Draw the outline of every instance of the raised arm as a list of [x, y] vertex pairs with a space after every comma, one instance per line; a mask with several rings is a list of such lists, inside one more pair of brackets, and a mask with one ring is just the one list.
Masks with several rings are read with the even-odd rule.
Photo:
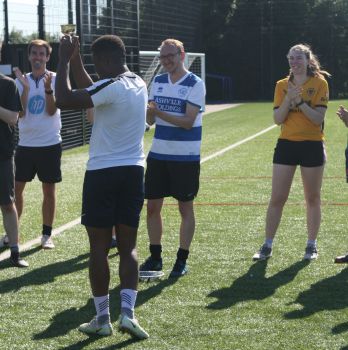
[[67, 36], [62, 37], [59, 48], [59, 60], [57, 70], [56, 80], [55, 84], [56, 102], [57, 107], [64, 109], [76, 109], [89, 108], [94, 107], [92, 100], [89, 94], [86, 89], [76, 90], [72, 91], [70, 84], [69, 75], [69, 63], [75, 49], [76, 42], [74, 43], [70, 35], [65, 35]]
[[77, 86], [79, 89], [83, 88], [87, 88], [93, 84], [93, 81], [85, 69], [83, 65], [82, 59], [80, 53], [80, 46], [79, 39], [76, 35], [72, 37], [72, 42], [75, 46], [75, 49], [72, 55], [70, 63], [73, 76]]
[[45, 96], [46, 104], [46, 111], [48, 115], [52, 116], [56, 113], [57, 109], [56, 105], [55, 96], [53, 93], [52, 86], [52, 79], [53, 75], [52, 72], [48, 72], [45, 74], [44, 81]]

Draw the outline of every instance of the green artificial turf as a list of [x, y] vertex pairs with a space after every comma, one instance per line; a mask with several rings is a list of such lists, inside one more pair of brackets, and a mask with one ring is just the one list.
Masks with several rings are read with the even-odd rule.
[[[167, 198], [163, 209], [164, 229], [163, 247], [164, 277], [158, 282], [140, 283], [136, 311], [140, 323], [150, 334], [150, 339], [139, 342], [117, 332], [113, 336], [105, 338], [87, 337], [76, 330], [79, 324], [90, 320], [95, 313], [88, 280], [88, 243], [84, 228], [78, 224], [54, 238], [56, 249], [45, 252], [35, 245], [22, 254], [30, 264], [29, 269], [12, 268], [6, 260], [0, 262], [0, 294], [1, 308], [0, 331], [0, 349], [111, 349], [188, 350], [279, 349], [309, 350], [314, 349], [348, 349], [348, 266], [333, 265], [333, 257], [348, 250], [347, 224], [348, 186], [345, 181], [345, 167], [344, 152], [347, 141], [347, 130], [335, 114], [338, 105], [347, 101], [330, 102], [325, 122], [326, 144], [328, 160], [324, 175], [322, 194], [322, 223], [318, 240], [319, 260], [309, 263], [302, 261], [307, 237], [302, 183], [297, 171], [274, 245], [273, 257], [265, 262], [252, 263], [252, 256], [264, 240], [264, 221], [271, 188], [272, 160], [273, 151], [279, 132], [278, 127], [202, 164], [200, 191], [195, 203], [196, 219], [196, 231], [189, 259], [190, 274], [178, 280], [168, 279], [178, 246], [179, 216], [175, 201]], [[202, 153], [202, 159], [272, 125], [272, 103], [248, 103], [235, 108], [207, 115], [204, 119]], [[87, 157], [87, 146], [63, 152], [63, 181], [58, 187], [56, 228], [75, 219], [80, 215], [82, 181]], [[23, 243], [39, 236], [41, 224], [41, 190], [38, 181], [27, 185], [25, 193], [25, 207], [21, 223], [21, 239]], [[118, 258], [115, 254], [116, 250], [110, 250], [112, 277], [110, 289], [111, 299], [111, 319], [116, 330], [119, 311], [119, 299]], [[139, 230], [138, 249], [139, 260], [143, 261], [149, 254], [144, 208]], [[153, 133], [153, 128], [145, 137], [145, 146], [148, 151]]]

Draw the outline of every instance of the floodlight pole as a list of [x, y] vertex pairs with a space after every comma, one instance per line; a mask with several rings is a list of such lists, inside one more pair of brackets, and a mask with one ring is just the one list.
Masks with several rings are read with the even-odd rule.
[[45, 30], [44, 26], [45, 22], [44, 18], [45, 14], [44, 8], [45, 8], [44, 4], [44, 0], [39, 0], [38, 5], [38, 26], [39, 38], [41, 39], [45, 39]]
[[5, 0], [3, 1], [4, 13], [4, 43], [7, 44], [9, 43], [9, 31], [8, 14], [8, 4], [7, 0]]
[[72, 0], [68, 0], [68, 22], [69, 24], [73, 24], [74, 23], [73, 18]]

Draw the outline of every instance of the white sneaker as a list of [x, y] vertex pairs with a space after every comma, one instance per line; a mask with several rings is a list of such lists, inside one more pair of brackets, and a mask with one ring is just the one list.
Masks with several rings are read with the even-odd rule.
[[267, 259], [271, 257], [272, 255], [272, 248], [266, 246], [268, 245], [264, 244], [263, 244], [260, 249], [259, 251], [254, 254], [253, 259], [255, 261], [262, 261]]
[[41, 239], [41, 244], [43, 249], [53, 249], [55, 246], [52, 240], [51, 236], [45, 235], [43, 235]]
[[304, 259], [305, 260], [314, 260], [318, 258], [318, 253], [317, 248], [316, 246], [308, 245], [307, 246], [305, 250]]
[[108, 336], [112, 335], [113, 331], [113, 330], [112, 326], [110, 322], [108, 322], [100, 326], [95, 316], [89, 323], [85, 323], [80, 325], [78, 328], [79, 331], [86, 334], [94, 334], [104, 336]]
[[118, 327], [121, 332], [125, 332], [136, 338], [141, 339], [147, 339], [150, 335], [140, 326], [138, 322], [135, 318], [131, 319], [126, 315], [120, 315], [119, 320], [119, 325]]
[[0, 238], [0, 248], [4, 247], [8, 247], [9, 243], [9, 240], [7, 235], [4, 235], [4, 236]]

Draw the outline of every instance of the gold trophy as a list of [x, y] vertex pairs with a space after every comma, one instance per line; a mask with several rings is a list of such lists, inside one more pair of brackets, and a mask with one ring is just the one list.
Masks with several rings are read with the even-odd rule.
[[67, 35], [74, 35], [76, 29], [76, 25], [74, 24], [62, 24], [61, 26], [61, 30], [62, 34]]

